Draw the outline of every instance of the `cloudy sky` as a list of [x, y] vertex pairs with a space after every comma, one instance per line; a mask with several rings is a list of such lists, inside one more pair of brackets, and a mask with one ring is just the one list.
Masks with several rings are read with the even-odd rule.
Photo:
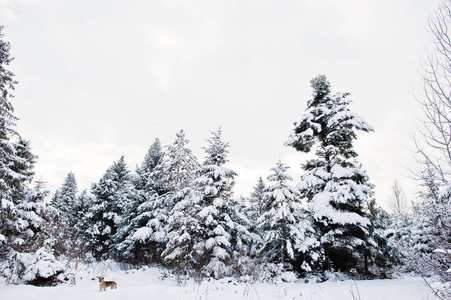
[[360, 133], [355, 145], [360, 161], [376, 187], [376, 197], [382, 206], [389, 196], [392, 183], [396, 177], [407, 193], [412, 194], [414, 189], [408, 170], [412, 163], [412, 134], [418, 107], [414, 98], [421, 90], [420, 66], [432, 48], [432, 38], [428, 31], [427, 20], [439, 0], [355, 0], [329, 1], [307, 0], [290, 1], [240, 0], [215, 1], [157, 0], [147, 1], [73, 0], [0, 0], [0, 24], [4, 26], [4, 40], [11, 42], [14, 62], [10, 67], [18, 81], [13, 102], [16, 116], [20, 118], [17, 129], [24, 138], [31, 140], [34, 151], [39, 157], [36, 167], [36, 179], [43, 178], [52, 192], [60, 186], [69, 170], [75, 172], [80, 189], [89, 189], [92, 182], [97, 182], [109, 166], [123, 154], [131, 170], [141, 162], [151, 143], [159, 137], [163, 145], [172, 144], [178, 131], [184, 129], [193, 151], [202, 162], [204, 156], [203, 147], [212, 132], [222, 126], [224, 140], [230, 143], [229, 166], [237, 172], [236, 193], [247, 196], [260, 175], [266, 177], [279, 158], [289, 165], [291, 174], [297, 182], [301, 172], [300, 165], [308, 157], [282, 145], [293, 128], [293, 122], [301, 118], [312, 92], [308, 81], [319, 74], [325, 74], [331, 83], [333, 92], [351, 92], [352, 108], [375, 128], [375, 133]]

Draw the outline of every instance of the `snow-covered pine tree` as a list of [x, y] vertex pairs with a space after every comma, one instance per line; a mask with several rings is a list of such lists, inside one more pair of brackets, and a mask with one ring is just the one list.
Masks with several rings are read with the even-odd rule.
[[26, 187], [22, 188], [16, 207], [16, 222], [21, 234], [15, 238], [13, 245], [8, 253], [7, 259], [0, 264], [0, 274], [6, 277], [7, 282], [12, 283], [19, 283], [24, 282], [37, 285], [46, 285], [55, 283], [57, 275], [64, 271], [64, 265], [54, 255], [53, 247], [56, 241], [54, 233], [56, 229], [50, 221], [56, 212], [52, 207], [48, 207], [44, 202], [49, 193], [44, 187], [42, 182], [38, 181], [33, 189]]
[[[13, 129], [17, 120], [13, 114], [14, 108], [9, 100], [14, 96], [10, 93], [16, 84], [13, 73], [6, 69], [12, 60], [9, 51], [11, 47], [8, 42], [3, 41], [2, 26], [0, 26], [0, 274], [7, 277], [8, 281], [14, 283], [24, 279], [28, 282], [37, 279], [46, 280], [53, 277], [62, 270], [62, 265], [51, 259], [37, 265], [29, 260], [42, 245], [42, 252], [51, 255], [51, 248], [49, 248], [48, 237], [45, 233], [48, 223], [45, 217], [48, 211], [43, 201], [47, 194], [38, 188], [32, 189], [28, 187], [34, 175], [33, 169], [36, 158], [31, 151], [30, 142], [25, 140]], [[38, 266], [49, 268], [45, 275], [39, 272], [43, 269]], [[33, 273], [31, 269], [38, 271]]]
[[12, 193], [14, 201], [13, 213], [14, 227], [8, 232], [10, 233], [3, 242], [1, 249], [4, 260], [0, 260], [0, 275], [5, 276], [8, 283], [18, 283], [23, 279], [25, 270], [28, 262], [23, 260], [24, 256], [32, 255], [38, 248], [45, 247], [47, 252], [51, 252], [52, 239], [48, 233], [50, 229], [50, 212], [44, 203], [44, 199], [48, 196], [49, 191], [44, 191], [41, 184], [37, 181], [35, 189], [22, 185]]
[[167, 213], [167, 217], [164, 221], [166, 234], [164, 241], [165, 245], [172, 235], [177, 234], [177, 227], [172, 226], [170, 219], [174, 218], [173, 214], [178, 214], [176, 206], [179, 202], [184, 200], [187, 197], [192, 197], [192, 183], [198, 174], [196, 173], [200, 167], [200, 164], [197, 158], [187, 146], [190, 142], [186, 137], [184, 130], [180, 130], [180, 132], [176, 134], [176, 138], [172, 145], [166, 146], [164, 163], [162, 166], [167, 186], [168, 193], [160, 198], [159, 204], [160, 210]]
[[77, 193], [78, 191], [76, 178], [74, 172], [69, 172], [66, 177], [60, 189], [57, 190], [54, 195], [50, 204], [61, 212], [61, 215], [69, 219], [73, 219], [74, 209], [77, 205], [76, 200], [77, 202]]
[[[164, 162], [161, 166], [166, 184], [167, 193], [159, 197], [159, 201], [155, 202], [154, 211], [154, 220], [160, 220], [153, 223], [159, 224], [162, 229], [164, 228], [165, 235], [164, 243], [166, 243], [171, 231], [174, 231], [169, 224], [168, 218], [170, 217], [176, 204], [184, 198], [186, 194], [189, 194], [189, 189], [195, 177], [197, 176], [196, 171], [199, 169], [200, 165], [197, 158], [187, 146], [190, 142], [186, 137], [184, 130], [180, 130], [180, 132], [176, 134], [176, 138], [172, 145], [165, 146], [165, 155]], [[164, 231], [159, 230], [160, 234]]]
[[74, 172], [69, 172], [66, 177], [61, 187], [54, 194], [50, 203], [51, 206], [55, 208], [57, 212], [52, 220], [53, 226], [59, 229], [54, 233], [56, 234], [55, 239], [56, 243], [53, 247], [57, 256], [62, 255], [73, 258], [78, 255], [76, 243], [76, 237], [77, 235], [75, 226], [78, 221], [78, 200], [77, 193], [78, 191], [76, 178]]
[[331, 87], [324, 74], [311, 79], [311, 85], [313, 89], [313, 99], [307, 102], [307, 109], [301, 121], [295, 123], [294, 131], [285, 144], [302, 152], [310, 152], [316, 143], [316, 157], [306, 162], [303, 168], [307, 173], [301, 177], [301, 181], [297, 186], [303, 197], [307, 198], [310, 204], [310, 210], [316, 225], [320, 230], [322, 237], [321, 241], [327, 260], [324, 268], [345, 271], [357, 268], [360, 273], [367, 273], [370, 260], [371, 250], [377, 246], [371, 236], [372, 226], [368, 208], [368, 204], [373, 194], [373, 185], [369, 183], [368, 175], [362, 170], [360, 165], [356, 160], [357, 154], [353, 147], [353, 140], [357, 138], [356, 131], [370, 132], [374, 129], [363, 119], [348, 108], [352, 100], [347, 99], [348, 93], [331, 94]]
[[260, 176], [257, 182], [254, 186], [249, 198], [248, 199], [248, 208], [246, 209], [246, 213], [250, 222], [252, 231], [256, 227], [257, 223], [257, 219], [263, 214], [264, 204], [263, 197], [264, 199], [264, 193], [266, 189], [266, 185], [261, 176]]
[[197, 278], [202, 277], [202, 270], [203, 264], [197, 259], [199, 258], [194, 248], [196, 243], [203, 234], [204, 229], [198, 216], [200, 209], [200, 198], [192, 188], [188, 187], [183, 190], [176, 193], [179, 200], [175, 205], [168, 220], [170, 228], [168, 235], [168, 240], [164, 249], [161, 255], [162, 261], [165, 265], [171, 267], [173, 272], [178, 276], [189, 276]]
[[119, 255], [114, 248], [118, 243], [122, 242], [126, 235], [130, 221], [134, 216], [137, 203], [136, 196], [136, 192], [133, 185], [130, 172], [125, 162], [124, 155], [118, 161], [113, 163], [108, 169], [97, 185], [96, 183], [92, 185], [91, 191], [94, 196], [93, 203], [87, 214], [89, 225], [87, 232], [89, 236], [89, 242], [93, 256], [98, 260]]
[[149, 148], [147, 153], [144, 158], [144, 160], [141, 164], [136, 170], [137, 175], [134, 181], [135, 186], [136, 190], [144, 191], [153, 193], [155, 192], [160, 195], [166, 194], [165, 183], [163, 179], [164, 174], [161, 172], [162, 168], [161, 166], [163, 162], [164, 158], [164, 152], [161, 145], [160, 141], [157, 137]]
[[34, 174], [34, 166], [37, 157], [31, 152], [30, 142], [23, 139], [19, 136], [16, 136], [17, 140], [12, 143], [15, 155], [16, 153], [17, 160], [11, 164], [11, 170], [17, 174], [19, 174], [13, 184], [10, 188], [10, 196], [14, 204], [18, 204], [26, 198], [28, 193], [30, 189], [27, 184], [31, 182], [33, 178]]
[[129, 227], [126, 238], [115, 247], [122, 253], [122, 259], [132, 263], [150, 263], [159, 261], [159, 256], [153, 243], [148, 243], [148, 239], [152, 237], [153, 233], [147, 226], [148, 221], [152, 219], [155, 203], [159, 200], [159, 196], [167, 193], [163, 170], [162, 166], [164, 157], [164, 153], [161, 146], [160, 140], [157, 137], [148, 150], [143, 161], [136, 171], [136, 175], [133, 180], [137, 194], [138, 201], [136, 210]]
[[310, 272], [319, 265], [322, 255], [318, 239], [308, 214], [302, 207], [300, 193], [297, 188], [287, 183], [293, 179], [286, 172], [289, 168], [279, 160], [276, 166], [271, 169], [273, 173], [267, 177], [270, 184], [265, 190], [263, 197], [263, 211], [258, 220], [258, 227], [263, 236], [264, 245], [260, 252], [267, 257], [269, 261], [280, 265], [285, 270], [295, 270], [301, 273]]
[[14, 80], [14, 74], [10, 71], [6, 69], [13, 59], [9, 52], [11, 47], [9, 42], [3, 41], [3, 26], [0, 26], [0, 154], [0, 195], [3, 203], [2, 207], [9, 206], [8, 201], [10, 201], [10, 193], [12, 188], [23, 176], [12, 170], [11, 166], [20, 162], [20, 158], [16, 155], [12, 139], [19, 135], [13, 128], [17, 119], [13, 114], [14, 110], [12, 105], [9, 99], [13, 97], [10, 91], [14, 90], [14, 86], [18, 83]]
[[[44, 202], [40, 201], [38, 197], [33, 196], [34, 190], [27, 185], [33, 179], [36, 156], [31, 153], [31, 148], [29, 142], [24, 140], [20, 136], [18, 139], [13, 145], [14, 151], [18, 159], [12, 164], [11, 169], [18, 174], [21, 174], [14, 183], [10, 190], [10, 195], [12, 202], [11, 212], [14, 217], [14, 223], [15, 229], [11, 232], [10, 241], [17, 238], [20, 241], [27, 241], [22, 243], [16, 243], [16, 245], [20, 247], [12, 246], [13, 251], [27, 251], [33, 245], [27, 245], [30, 241], [28, 240], [30, 227], [31, 227], [38, 222], [33, 221], [29, 222], [28, 217], [33, 218], [34, 214], [29, 211], [35, 211], [37, 215], [42, 214], [43, 210], [42, 206]], [[38, 228], [34, 228], [34, 232], [39, 232]], [[42, 202], [42, 203], [35, 205], [36, 202]], [[7, 206], [7, 212], [9, 209]]]
[[45, 243], [49, 244], [49, 241], [45, 242], [44, 239], [51, 239], [50, 235], [46, 233], [50, 227], [50, 216], [56, 212], [44, 203], [50, 192], [44, 189], [44, 183], [37, 181], [34, 188], [25, 187], [20, 194], [17, 201], [17, 223], [22, 233], [21, 238], [21, 242], [16, 242], [16, 247], [13, 249], [18, 252], [34, 252], [38, 247], [42, 247]]
[[439, 275], [444, 282], [451, 281], [451, 275], [449, 271], [451, 264], [451, 237], [451, 188], [443, 180], [441, 174], [438, 174], [435, 167], [428, 163], [424, 163], [424, 169], [419, 174], [422, 181], [421, 186], [419, 202], [414, 204], [411, 212], [403, 217], [393, 217], [392, 234], [391, 240], [396, 244], [402, 255], [403, 264], [406, 272], [415, 272], [424, 276], [432, 276]]
[[41, 181], [36, 181], [34, 189], [28, 189], [27, 195], [22, 203], [17, 206], [22, 209], [21, 219], [25, 221], [28, 225], [28, 239], [23, 245], [28, 245], [28, 251], [20, 253], [16, 253], [16, 258], [20, 260], [20, 265], [21, 269], [18, 274], [26, 283], [36, 285], [56, 285], [58, 281], [57, 276], [64, 272], [65, 266], [61, 261], [59, 253], [55, 250], [60, 242], [58, 235], [59, 228], [51, 221], [58, 215], [58, 211], [52, 207], [46, 204], [46, 199], [51, 193], [45, 189], [45, 184]]
[[86, 191], [88, 190], [83, 190], [78, 197], [77, 202], [76, 200], [77, 205], [75, 209], [77, 221], [74, 226], [74, 239], [76, 248], [72, 256], [79, 258], [86, 258], [89, 247], [89, 237], [86, 232], [89, 227], [89, 221], [87, 217], [90, 209], [93, 204], [93, 197]]
[[200, 166], [199, 162], [192, 152], [187, 146], [190, 141], [186, 138], [184, 130], [182, 130], [176, 134], [176, 138], [173, 144], [166, 147], [164, 164], [161, 166], [164, 168], [165, 180], [167, 182], [168, 186], [167, 190], [171, 192], [178, 191], [190, 185], [195, 176], [195, 172]]
[[4, 41], [2, 31], [4, 26], [0, 26], [0, 208], [0, 259], [6, 258], [15, 247], [23, 241], [27, 230], [27, 223], [22, 221], [19, 217], [22, 213], [22, 209], [16, 206], [21, 204], [27, 192], [27, 184], [31, 181], [34, 174], [33, 169], [36, 157], [32, 154], [29, 142], [21, 138], [19, 134], [14, 130], [15, 123], [17, 119], [13, 114], [14, 110], [10, 100], [13, 96], [10, 92], [14, 90], [14, 86], [18, 83], [14, 79], [14, 74], [6, 68], [13, 59], [10, 55], [10, 43]]
[[13, 144], [14, 152], [18, 158], [11, 166], [11, 170], [17, 174], [21, 174], [16, 177], [17, 178], [12, 188], [16, 191], [19, 190], [26, 184], [31, 183], [32, 179], [35, 174], [34, 169], [34, 165], [36, 162], [37, 156], [32, 153], [31, 149], [31, 145], [30, 141], [26, 140], [19, 136], [17, 136]]
[[17, 82], [13, 79], [14, 74], [6, 68], [12, 60], [9, 52], [11, 46], [8, 42], [3, 41], [3, 26], [0, 26], [0, 154], [0, 199], [1, 203], [0, 220], [0, 254], [3, 258], [8, 252], [9, 248], [7, 246], [9, 237], [18, 233], [15, 227], [15, 206], [12, 200], [11, 192], [12, 186], [11, 181], [15, 176], [15, 172], [10, 168], [11, 164], [18, 160], [14, 153], [14, 149], [10, 140], [12, 135], [16, 132], [12, 129], [17, 119], [13, 114], [13, 106], [9, 100], [12, 96], [9, 91], [14, 90], [14, 86]]
[[177, 272], [197, 276], [219, 278], [231, 273], [230, 262], [236, 256], [246, 243], [251, 242], [252, 236], [243, 224], [248, 222], [246, 216], [242, 213], [243, 205], [233, 198], [233, 189], [235, 172], [225, 167], [229, 145], [221, 140], [222, 130], [212, 133], [212, 137], [208, 141], [208, 147], [204, 148], [207, 155], [206, 159], [197, 173], [198, 178], [193, 181], [193, 190], [188, 189], [182, 190], [183, 196], [179, 197], [181, 201], [176, 204], [170, 224], [173, 230], [166, 248], [162, 255], [165, 263], [175, 268]]
[[[168, 219], [175, 204], [178, 200], [177, 193], [189, 185], [194, 176], [194, 172], [199, 166], [197, 159], [186, 145], [190, 142], [186, 138], [183, 129], [176, 136], [174, 143], [166, 148], [163, 156], [160, 147], [154, 143], [151, 147], [142, 165], [142, 170], [147, 169], [147, 176], [142, 181], [146, 187], [142, 194], [144, 200], [137, 210], [137, 215], [132, 221], [132, 226], [130, 229], [129, 235], [122, 245], [120, 246], [131, 260], [142, 263], [160, 262], [161, 258], [161, 253], [166, 245], [169, 228], [168, 223]], [[145, 174], [142, 171], [137, 174]]]
[[391, 227], [392, 218], [386, 211], [377, 205], [377, 204], [374, 198], [368, 203], [371, 223], [372, 225], [370, 234], [374, 240], [377, 247], [374, 248], [372, 252], [372, 261], [371, 266], [369, 266], [370, 273], [382, 278], [386, 278], [390, 275], [386, 272], [391, 270], [396, 266], [401, 265], [401, 257], [399, 249], [390, 239], [390, 237], [393, 231]]

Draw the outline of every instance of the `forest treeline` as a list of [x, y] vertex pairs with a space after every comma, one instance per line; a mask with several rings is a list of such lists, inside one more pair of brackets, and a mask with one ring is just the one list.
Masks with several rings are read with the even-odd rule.
[[[236, 197], [233, 192], [236, 173], [227, 167], [229, 146], [222, 138], [222, 128], [212, 132], [204, 147], [205, 159], [201, 162], [193, 154], [184, 130], [177, 132], [173, 144], [162, 146], [158, 138], [151, 144], [141, 164], [132, 171], [121, 156], [88, 191], [79, 192], [75, 174], [70, 172], [57, 192], [49, 193], [42, 181], [33, 181], [36, 156], [32, 153], [30, 143], [15, 130], [16, 118], [10, 101], [16, 82], [8, 66], [11, 61], [10, 44], [4, 41], [0, 31], [0, 273], [9, 283], [52, 284], [64, 278], [67, 260], [99, 261], [109, 259], [136, 266], [161, 265], [180, 277], [209, 278], [235, 277], [256, 280], [268, 280], [285, 272], [292, 272], [299, 277], [325, 280], [330, 273], [339, 272], [355, 278], [385, 278], [400, 272], [415, 272], [422, 275], [440, 275], [444, 282], [449, 282], [451, 212], [449, 208], [451, 191], [448, 169], [451, 165], [449, 134], [449, 98], [444, 97], [442, 105], [434, 105], [433, 101], [438, 101], [436, 85], [441, 85], [440, 76], [429, 76], [442, 65], [431, 59], [432, 73], [425, 73], [425, 96], [421, 104], [426, 108], [425, 124], [429, 124], [416, 141], [418, 155], [419, 202], [405, 210], [398, 193], [394, 212], [388, 213], [377, 205], [371, 180], [357, 159], [358, 155], [353, 146], [358, 131], [372, 133], [372, 126], [350, 109], [349, 93], [334, 93], [325, 75], [319, 75], [311, 80], [312, 96], [306, 103], [306, 110], [294, 124], [292, 132], [287, 134], [285, 145], [303, 153], [312, 153], [314, 157], [302, 163], [302, 177], [294, 179], [287, 174], [289, 167], [280, 160], [268, 172], [269, 176], [258, 178], [249, 197]], [[442, 137], [434, 133], [441, 128]], [[432, 146], [434, 157], [427, 151]]]

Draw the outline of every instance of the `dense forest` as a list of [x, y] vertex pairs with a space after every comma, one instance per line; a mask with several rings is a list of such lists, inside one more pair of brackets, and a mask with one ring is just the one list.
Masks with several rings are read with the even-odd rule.
[[64, 280], [68, 261], [93, 261], [112, 260], [137, 267], [152, 265], [162, 266], [181, 278], [188, 277], [199, 279], [231, 277], [265, 281], [286, 272], [293, 272], [298, 277], [325, 280], [333, 273], [340, 273], [355, 278], [385, 278], [411, 272], [425, 276], [439, 276], [443, 282], [450, 282], [451, 187], [449, 174], [451, 158], [449, 81], [451, 77], [448, 33], [445, 26], [451, 22], [448, 6], [443, 5], [430, 24], [436, 41], [436, 54], [424, 67], [424, 94], [419, 101], [424, 110], [423, 126], [415, 137], [418, 166], [413, 173], [418, 181], [419, 200], [410, 205], [397, 184], [393, 185], [393, 211], [387, 212], [376, 204], [373, 184], [359, 160], [353, 145], [359, 131], [371, 134], [373, 127], [360, 116], [351, 110], [352, 102], [348, 99], [349, 93], [332, 92], [332, 86], [323, 74], [310, 80], [312, 92], [311, 98], [306, 97], [306, 111], [294, 123], [292, 132], [287, 132], [286, 145], [301, 153], [311, 153], [312, 158], [303, 162], [301, 178], [291, 178], [286, 171], [300, 166], [289, 166], [280, 160], [257, 181], [248, 197], [234, 196], [235, 171], [227, 168], [229, 146], [222, 136], [222, 128], [212, 131], [204, 146], [205, 158], [202, 162], [192, 153], [184, 129], [177, 133], [172, 144], [163, 146], [157, 137], [151, 144], [141, 164], [132, 171], [123, 156], [114, 161], [101, 178], [87, 190], [79, 191], [75, 174], [70, 172], [56, 192], [49, 192], [42, 181], [34, 181], [34, 166], [38, 159], [32, 152], [30, 143], [14, 129], [17, 121], [11, 101], [16, 83], [13, 73], [9, 70], [11, 46], [0, 32], [0, 273], [9, 283], [56, 284]]

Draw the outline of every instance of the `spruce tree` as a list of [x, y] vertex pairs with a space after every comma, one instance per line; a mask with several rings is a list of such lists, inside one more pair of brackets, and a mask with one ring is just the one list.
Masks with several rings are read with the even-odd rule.
[[[18, 243], [18, 247], [13, 248], [19, 252], [33, 252], [46, 243], [45, 239], [50, 240], [54, 238], [48, 233], [51, 228], [50, 219], [56, 213], [52, 208], [48, 208], [45, 201], [49, 194], [49, 191], [45, 190], [43, 182], [37, 181], [34, 188], [27, 187], [23, 189], [17, 204], [17, 223], [21, 228], [23, 243]], [[49, 246], [53, 247], [53, 242], [47, 241], [48, 245]]]
[[9, 52], [11, 47], [9, 42], [3, 41], [3, 33], [2, 35], [3, 26], [0, 26], [0, 155], [0, 195], [4, 203], [9, 200], [12, 189], [24, 176], [12, 170], [11, 166], [19, 163], [20, 161], [15, 152], [12, 139], [18, 136], [18, 134], [13, 128], [17, 119], [13, 114], [14, 110], [10, 100], [14, 96], [10, 93], [14, 88], [17, 83], [14, 79], [14, 74], [10, 71], [6, 69], [13, 59]]
[[52, 221], [54, 226], [58, 228], [59, 230], [55, 232], [55, 240], [57, 241], [54, 247], [57, 255], [64, 255], [72, 258], [74, 255], [78, 255], [77, 251], [76, 240], [77, 233], [75, 230], [75, 226], [78, 221], [78, 202], [77, 193], [78, 191], [76, 178], [73, 172], [69, 172], [66, 177], [60, 189], [56, 191], [51, 200], [50, 205], [55, 208], [57, 212]]
[[[197, 173], [198, 178], [193, 181], [193, 188], [182, 190], [181, 201], [176, 204], [170, 224], [173, 229], [173, 233], [163, 254], [164, 262], [173, 267], [180, 273], [186, 272], [191, 275], [219, 278], [231, 273], [231, 261], [244, 245], [252, 239], [244, 224], [248, 222], [246, 216], [240, 211], [243, 207], [237, 200], [233, 199], [234, 171], [223, 166], [227, 162], [228, 144], [221, 140], [222, 131], [212, 132], [212, 137], [208, 141], [208, 147], [204, 148], [207, 156]], [[183, 266], [181, 270], [179, 266]]]
[[414, 204], [411, 212], [403, 216], [393, 216], [392, 234], [391, 239], [400, 251], [403, 264], [406, 272], [414, 272], [423, 276], [434, 276], [438, 275], [444, 282], [451, 281], [451, 275], [449, 271], [451, 264], [450, 250], [451, 246], [451, 190], [450, 186], [445, 184], [433, 165], [429, 163], [425, 163], [421, 172], [421, 185], [422, 189], [419, 192], [419, 201]]
[[254, 186], [249, 199], [248, 200], [248, 204], [249, 206], [247, 210], [247, 215], [251, 224], [252, 228], [256, 226], [257, 219], [263, 214], [264, 208], [264, 200], [263, 202], [264, 194], [266, 189], [266, 185], [261, 176], [260, 176], [257, 183]]
[[227, 214], [227, 210], [232, 198], [235, 172], [222, 166], [227, 162], [228, 144], [223, 142], [221, 138], [222, 134], [221, 128], [217, 132], [213, 132], [211, 137], [208, 141], [208, 147], [204, 148], [207, 156], [199, 172], [199, 178], [194, 182], [196, 190], [199, 192], [200, 208], [198, 214], [201, 219], [201, 225], [204, 230], [194, 247], [195, 251], [200, 254], [203, 264], [202, 271], [204, 275], [219, 278], [227, 274], [226, 268], [227, 261], [231, 259], [231, 247], [232, 231], [231, 224], [227, 222], [230, 218]]
[[26, 186], [19, 191], [16, 207], [16, 225], [20, 234], [9, 238], [14, 238], [12, 245], [7, 254], [7, 260], [0, 264], [0, 274], [6, 277], [7, 282], [16, 284], [24, 281], [31, 284], [46, 285], [56, 283], [57, 277], [64, 269], [64, 264], [59, 261], [54, 254], [55, 242], [56, 244], [55, 232], [60, 228], [55, 228], [51, 221], [57, 211], [46, 205], [45, 202], [49, 192], [45, 190], [42, 182], [37, 181], [34, 189]]
[[89, 226], [89, 221], [88, 214], [90, 209], [93, 204], [93, 197], [86, 191], [88, 190], [83, 190], [78, 197], [77, 202], [76, 200], [77, 205], [75, 209], [77, 222], [74, 226], [74, 231], [75, 235], [74, 238], [76, 247], [73, 256], [84, 258], [87, 256], [89, 247], [89, 236], [87, 233]]
[[[138, 171], [138, 174], [143, 178], [142, 182], [146, 182], [146, 189], [142, 192], [142, 196], [143, 201], [137, 209], [137, 216], [132, 220], [128, 238], [119, 246], [129, 258], [129, 259], [136, 262], [145, 263], [160, 262], [160, 257], [168, 239], [168, 233], [171, 229], [169, 227], [168, 220], [175, 205], [179, 200], [178, 192], [189, 186], [194, 176], [194, 172], [199, 166], [197, 159], [186, 145], [190, 142], [186, 138], [183, 129], [176, 136], [174, 143], [172, 145], [165, 147], [164, 156], [161, 150], [161, 145], [154, 143], [149, 150], [142, 165], [141, 170], [147, 170], [147, 172]], [[148, 174], [145, 178], [140, 174]]]
[[157, 137], [149, 148], [147, 153], [144, 158], [144, 160], [141, 164], [136, 170], [137, 176], [134, 182], [137, 190], [148, 192], [155, 192], [160, 195], [166, 193], [163, 177], [164, 175], [161, 171], [164, 158], [164, 152], [161, 145], [160, 141]]
[[16, 181], [13, 186], [13, 190], [16, 191], [18, 190], [26, 184], [31, 183], [32, 179], [35, 174], [34, 170], [34, 166], [36, 162], [37, 156], [32, 153], [31, 149], [31, 145], [30, 141], [24, 139], [20, 136], [17, 136], [12, 145], [13, 145], [14, 152], [17, 158], [11, 165], [11, 169], [16, 175]]
[[[20, 278], [32, 283], [36, 278], [40, 281], [50, 278], [55, 279], [56, 275], [62, 271], [63, 265], [54, 259], [51, 247], [51, 237], [47, 233], [50, 227], [48, 221], [51, 209], [47, 208], [44, 202], [47, 193], [41, 189], [39, 184], [33, 189], [27, 185], [32, 181], [34, 174], [33, 168], [37, 157], [31, 151], [30, 142], [22, 138], [14, 128], [17, 119], [14, 115], [14, 110], [10, 100], [13, 96], [11, 92], [17, 83], [14, 79], [14, 74], [6, 68], [13, 60], [9, 52], [11, 47], [9, 43], [4, 41], [2, 31], [4, 26], [0, 26], [0, 274], [6, 276], [9, 283], [17, 283]], [[39, 261], [39, 256], [48, 258], [44, 261]], [[46, 274], [41, 273], [42, 269], [46, 269]]]
[[34, 173], [33, 169], [36, 158], [31, 151], [30, 143], [22, 138], [14, 129], [17, 119], [14, 115], [14, 109], [10, 100], [13, 96], [11, 93], [14, 89], [17, 83], [14, 79], [14, 75], [11, 71], [7, 69], [13, 59], [9, 52], [11, 47], [9, 42], [3, 41], [3, 26], [0, 26], [0, 259], [6, 258], [11, 251], [13, 252], [16, 245], [26, 237], [28, 223], [22, 221], [20, 216], [23, 210], [17, 206], [22, 204], [27, 193], [27, 184], [31, 182]]
[[50, 204], [57, 209], [60, 213], [60, 218], [67, 219], [68, 224], [71, 228], [75, 222], [76, 214], [75, 208], [76, 209], [78, 205], [77, 194], [78, 190], [76, 178], [73, 172], [69, 172], [66, 177], [60, 189], [57, 190], [54, 195]]
[[203, 234], [204, 230], [202, 223], [197, 214], [200, 210], [200, 199], [193, 189], [189, 187], [177, 193], [179, 199], [171, 212], [168, 222], [170, 229], [168, 236], [168, 240], [164, 249], [161, 255], [162, 261], [165, 265], [169, 266], [176, 275], [181, 276], [186, 275], [199, 278], [202, 276], [202, 270], [203, 264], [196, 252], [194, 246]]
[[195, 176], [195, 172], [200, 166], [197, 159], [192, 152], [187, 146], [190, 142], [186, 137], [185, 133], [182, 129], [176, 136], [176, 138], [173, 144], [166, 147], [165, 152], [165, 158], [163, 166], [166, 177], [165, 180], [167, 182], [169, 191], [178, 191], [190, 185]]
[[155, 243], [153, 243], [154, 231], [153, 232], [150, 225], [155, 223], [149, 221], [153, 219], [155, 203], [159, 201], [159, 196], [167, 193], [163, 170], [162, 166], [164, 158], [164, 154], [159, 139], [156, 139], [149, 148], [145, 156], [143, 161], [136, 171], [137, 175], [133, 180], [137, 194], [137, 206], [135, 212], [130, 220], [125, 239], [115, 247], [122, 253], [122, 258], [131, 263], [150, 263], [159, 261], [159, 254]]
[[349, 271], [354, 268], [363, 273], [367, 273], [372, 249], [377, 248], [371, 235], [372, 225], [368, 205], [373, 195], [373, 186], [369, 181], [368, 175], [363, 171], [356, 159], [358, 155], [353, 147], [353, 142], [357, 136], [356, 130], [367, 132], [373, 131], [372, 127], [363, 119], [349, 109], [350, 102], [348, 93], [331, 94], [331, 87], [324, 74], [311, 79], [311, 85], [313, 89], [313, 99], [308, 101], [306, 112], [300, 121], [295, 123], [295, 127], [286, 144], [298, 151], [308, 153], [312, 151], [314, 145], [316, 145], [316, 158], [308, 160], [302, 167], [307, 173], [301, 177], [301, 181], [297, 186], [303, 196], [309, 201], [311, 214], [322, 235], [321, 241], [327, 260], [323, 268], [345, 271]]
[[115, 246], [124, 240], [137, 205], [136, 192], [132, 184], [132, 180], [130, 172], [125, 162], [124, 155], [118, 161], [113, 163], [100, 180], [98, 184], [93, 184], [91, 191], [94, 196], [93, 203], [88, 212], [89, 227], [87, 231], [93, 256], [98, 260], [119, 255], [115, 248]]
[[264, 242], [264, 246], [261, 251], [266, 256], [270, 262], [279, 263], [284, 270], [295, 270], [302, 273], [311, 271], [317, 265], [322, 256], [315, 230], [314, 230], [306, 212], [302, 209], [301, 202], [300, 193], [297, 188], [287, 183], [293, 179], [286, 172], [289, 168], [279, 161], [275, 167], [271, 169], [273, 173], [266, 178], [271, 184], [266, 188], [263, 197], [263, 212], [258, 221], [258, 227], [262, 233]]

